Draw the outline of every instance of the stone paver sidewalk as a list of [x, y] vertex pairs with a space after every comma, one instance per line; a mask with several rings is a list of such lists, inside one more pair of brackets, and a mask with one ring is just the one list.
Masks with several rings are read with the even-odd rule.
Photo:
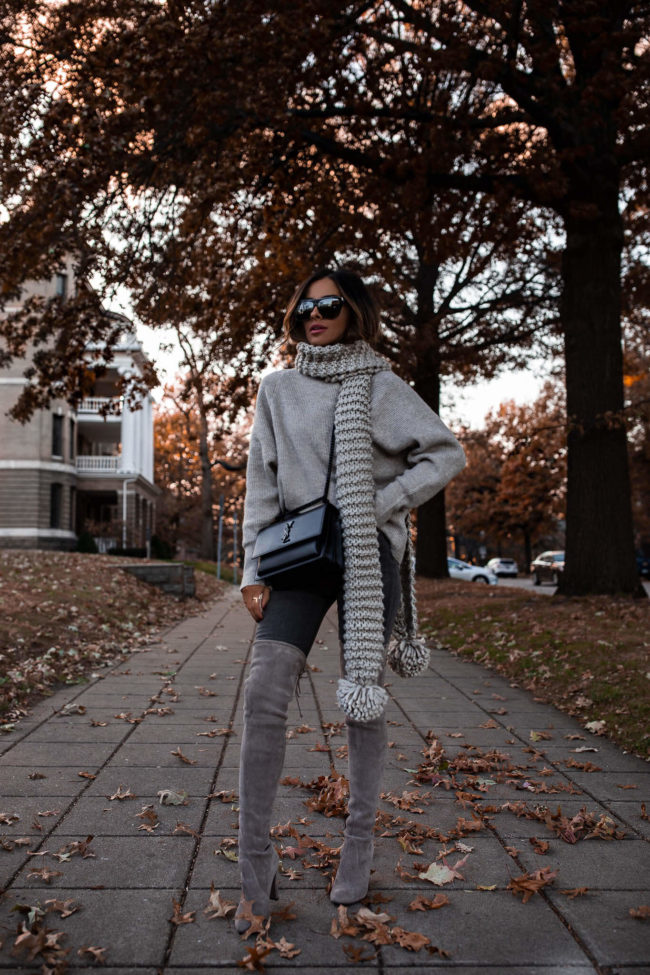
[[[650, 806], [650, 767], [483, 668], [441, 652], [433, 652], [430, 672], [411, 682], [392, 677], [389, 711], [391, 743], [371, 893], [384, 895], [370, 906], [391, 916], [389, 925], [424, 934], [430, 941], [416, 953], [393, 943], [378, 948], [357, 936], [334, 939], [329, 930], [336, 913], [326, 894], [327, 877], [289, 849], [282, 864], [297, 873], [282, 878], [279, 910], [292, 902], [295, 918], [274, 920], [270, 935], [294, 944], [301, 952], [288, 960], [274, 950], [263, 963], [270, 970], [286, 967], [311, 975], [335, 969], [422, 973], [445, 967], [460, 975], [476, 972], [541, 975], [650, 972], [650, 921], [632, 918], [629, 911], [650, 904], [650, 823], [642, 814], [642, 802]], [[237, 864], [233, 861], [237, 820], [236, 797], [242, 690], [254, 628], [234, 590], [209, 612], [176, 625], [152, 645], [89, 684], [56, 693], [0, 742], [0, 871], [5, 892], [0, 902], [0, 972], [51, 971], [39, 956], [11, 955], [17, 929], [26, 916], [11, 908], [74, 899], [81, 908], [67, 917], [49, 911], [40, 925], [63, 933], [70, 971], [98, 970], [90, 954], [77, 954], [81, 946], [106, 947], [104, 973], [177, 974], [212, 970], [235, 971], [254, 943], [237, 937], [230, 919], [208, 919], [204, 913], [212, 884], [231, 902], [238, 898]], [[338, 650], [334, 619], [327, 617], [298, 703], [291, 706], [285, 775], [308, 782], [335, 769], [347, 772], [340, 712], [335, 705]], [[281, 785], [273, 822], [293, 822], [301, 834], [338, 847], [344, 820], [309, 810], [303, 803], [317, 794], [299, 786]], [[440, 888], [418, 877], [446, 848], [450, 865], [467, 856], [459, 878]], [[558, 874], [526, 903], [508, 888], [510, 880], [546, 867]], [[431, 731], [446, 753], [427, 784], [412, 783], [413, 773], [424, 761]], [[409, 837], [416, 852], [404, 851], [396, 834], [409, 823], [438, 829], [437, 838]], [[450, 903], [432, 911], [407, 910], [419, 893], [430, 898], [445, 892]], [[612, 832], [612, 820], [624, 838], [584, 838], [584, 807], [600, 833]], [[187, 791], [188, 805], [160, 805], [161, 790]], [[575, 818], [576, 843], [559, 836], [562, 817]], [[547, 806], [549, 826], [524, 814]], [[170, 924], [174, 909], [193, 918], [191, 923]], [[277, 838], [284, 848], [297, 845], [291, 836]], [[114, 798], [129, 789], [138, 799]], [[572, 897], [566, 890], [589, 889]]]

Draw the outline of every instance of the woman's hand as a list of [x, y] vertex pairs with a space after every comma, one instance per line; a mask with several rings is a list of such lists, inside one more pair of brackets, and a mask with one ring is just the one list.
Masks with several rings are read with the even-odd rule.
[[256, 622], [260, 622], [264, 615], [263, 611], [268, 603], [271, 591], [269, 587], [260, 584], [246, 586], [241, 591], [244, 602], [248, 610]]

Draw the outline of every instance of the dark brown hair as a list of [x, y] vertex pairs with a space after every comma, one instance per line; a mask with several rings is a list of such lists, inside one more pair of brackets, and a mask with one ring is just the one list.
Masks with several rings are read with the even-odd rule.
[[296, 308], [312, 283], [327, 278], [332, 279], [337, 285], [341, 295], [346, 301], [350, 311], [350, 320], [342, 341], [347, 343], [362, 339], [372, 345], [376, 342], [380, 331], [379, 308], [374, 297], [357, 273], [345, 268], [335, 269], [319, 268], [298, 285], [288, 305], [283, 321], [284, 339], [296, 342], [305, 341], [304, 323], [296, 321]]

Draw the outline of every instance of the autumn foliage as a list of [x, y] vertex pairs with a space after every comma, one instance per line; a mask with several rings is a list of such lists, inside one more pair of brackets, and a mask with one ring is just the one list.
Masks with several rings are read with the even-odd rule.
[[[532, 0], [526, 4], [406, 0], [337, 7], [323, 0], [274, 7], [252, 0], [85, 1], [13, 0], [4, 6], [0, 46], [2, 187], [0, 234], [0, 294], [9, 299], [27, 278], [50, 277], [66, 254], [75, 254], [80, 278], [93, 282], [100, 298], [30, 310], [3, 326], [4, 358], [20, 357], [35, 338], [42, 347], [21, 400], [22, 416], [54, 395], [77, 396], [86, 376], [80, 361], [87, 340], [111, 336], [101, 302], [118, 285], [131, 289], [139, 315], [157, 325], [189, 320], [209, 340], [210, 321], [233, 341], [229, 350], [254, 377], [278, 334], [279, 310], [304, 269], [333, 258], [360, 265], [385, 296], [392, 323], [385, 345], [426, 400], [435, 405], [441, 375], [474, 379], [561, 337], [565, 358], [567, 426], [567, 568], [561, 586], [566, 593], [639, 591], [634, 562], [623, 378], [621, 280], [632, 283], [636, 303], [647, 301], [646, 281], [638, 270], [648, 229], [642, 202], [647, 176], [648, 10], [639, 2]], [[421, 511], [420, 570], [444, 573], [444, 505]], [[606, 567], [596, 556], [603, 546], [611, 556]]]

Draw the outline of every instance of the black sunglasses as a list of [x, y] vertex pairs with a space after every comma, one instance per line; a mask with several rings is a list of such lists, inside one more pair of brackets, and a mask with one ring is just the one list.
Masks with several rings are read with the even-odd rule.
[[298, 302], [295, 311], [295, 317], [296, 321], [301, 322], [309, 318], [314, 308], [317, 308], [322, 318], [328, 320], [335, 319], [340, 313], [345, 302], [344, 297], [337, 295], [330, 295], [315, 299], [303, 299]]

